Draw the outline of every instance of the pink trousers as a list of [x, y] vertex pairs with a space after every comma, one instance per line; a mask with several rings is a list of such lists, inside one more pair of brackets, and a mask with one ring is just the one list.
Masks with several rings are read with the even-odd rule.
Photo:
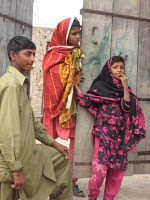
[[114, 200], [114, 199], [118, 192], [120, 188], [124, 175], [126, 170], [122, 169], [115, 169], [109, 168], [105, 165], [98, 163], [98, 152], [99, 142], [99, 138], [95, 138], [94, 148], [93, 151], [92, 170], [92, 176], [90, 179], [88, 184], [89, 194], [88, 193], [89, 200], [96, 200], [100, 193], [100, 188], [102, 185], [105, 178], [106, 178], [105, 185], [104, 196], [104, 200]]

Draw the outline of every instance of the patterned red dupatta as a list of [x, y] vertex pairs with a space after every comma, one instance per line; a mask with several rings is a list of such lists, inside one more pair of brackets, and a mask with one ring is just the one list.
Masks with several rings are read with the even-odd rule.
[[66, 109], [66, 105], [68, 101], [68, 97], [71, 92], [73, 93], [73, 87], [75, 83], [76, 79], [78, 79], [80, 71], [75, 65], [75, 61], [72, 55], [74, 51], [75, 59], [80, 59], [82, 53], [80, 49], [73, 46], [67, 46], [67, 41], [70, 30], [72, 24], [74, 19], [68, 18], [59, 23], [54, 31], [48, 50], [45, 55], [43, 61], [43, 67], [44, 101], [44, 113], [46, 118], [54, 118], [59, 115], [59, 123], [61, 127], [70, 128], [73, 124], [71, 118], [75, 113], [75, 109], [73, 109], [73, 96], [72, 96], [70, 105]]

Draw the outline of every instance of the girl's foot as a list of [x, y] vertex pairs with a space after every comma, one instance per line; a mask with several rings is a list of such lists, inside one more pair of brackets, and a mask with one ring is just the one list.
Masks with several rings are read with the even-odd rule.
[[73, 183], [73, 195], [77, 197], [84, 197], [82, 198], [86, 197], [86, 196], [82, 190], [80, 190], [77, 184]]

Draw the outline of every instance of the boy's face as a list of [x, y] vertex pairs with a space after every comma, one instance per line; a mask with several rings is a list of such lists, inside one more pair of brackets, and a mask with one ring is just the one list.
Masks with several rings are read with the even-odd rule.
[[18, 52], [20, 53], [16, 53], [12, 51], [10, 53], [11, 60], [11, 64], [22, 73], [27, 72], [28, 72], [34, 68], [32, 66], [35, 60], [35, 54], [36, 50], [34, 49], [25, 49], [20, 51]]
[[68, 39], [67, 43], [68, 41], [68, 45], [74, 46], [78, 46], [80, 41], [81, 33], [81, 28], [77, 26], [76, 26], [72, 28], [71, 28]]
[[125, 66], [123, 62], [117, 62], [113, 64], [110, 69], [112, 73], [112, 74], [116, 79], [120, 80], [121, 75], [124, 74], [125, 74]]

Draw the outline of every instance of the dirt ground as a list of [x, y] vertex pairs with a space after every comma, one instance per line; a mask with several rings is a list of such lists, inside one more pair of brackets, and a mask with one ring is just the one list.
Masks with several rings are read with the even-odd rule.
[[[116, 200], [150, 200], [150, 175], [135, 175], [131, 176], [125, 176], [122, 183], [121, 188], [115, 199]], [[77, 183], [79, 185], [80, 189], [84, 191], [86, 195], [86, 197], [84, 198], [74, 197], [73, 200], [88, 200], [88, 180], [90, 180], [86, 178], [84, 179], [79, 179]], [[104, 184], [103, 185], [101, 189], [101, 193], [98, 199], [99, 200], [103, 200]], [[69, 146], [69, 142], [64, 140], [58, 139], [58, 143], [59, 142], [67, 146]]]
[[[125, 176], [120, 190], [115, 199], [116, 200], [150, 200], [150, 175], [134, 175], [132, 176]], [[86, 196], [85, 198], [74, 197], [73, 200], [88, 200], [88, 188], [87, 190], [88, 180], [90, 179], [85, 178], [87, 179], [79, 179], [78, 182], [77, 182], [80, 188], [81, 189], [85, 192]], [[101, 189], [101, 193], [98, 199], [96, 200], [103, 200], [104, 184], [103, 185]], [[47, 200], [50, 198], [46, 199]]]
[[[150, 175], [134, 175], [132, 176], [125, 176], [120, 190], [115, 199], [116, 200], [150, 200]], [[88, 196], [87, 198], [88, 192], [87, 187], [89, 179], [79, 179], [78, 182], [79, 187], [85, 192], [86, 196], [87, 197], [83, 198], [74, 197], [73, 200], [88, 200]], [[103, 200], [104, 184], [103, 185], [101, 189], [101, 193], [98, 199], [99, 200]]]

